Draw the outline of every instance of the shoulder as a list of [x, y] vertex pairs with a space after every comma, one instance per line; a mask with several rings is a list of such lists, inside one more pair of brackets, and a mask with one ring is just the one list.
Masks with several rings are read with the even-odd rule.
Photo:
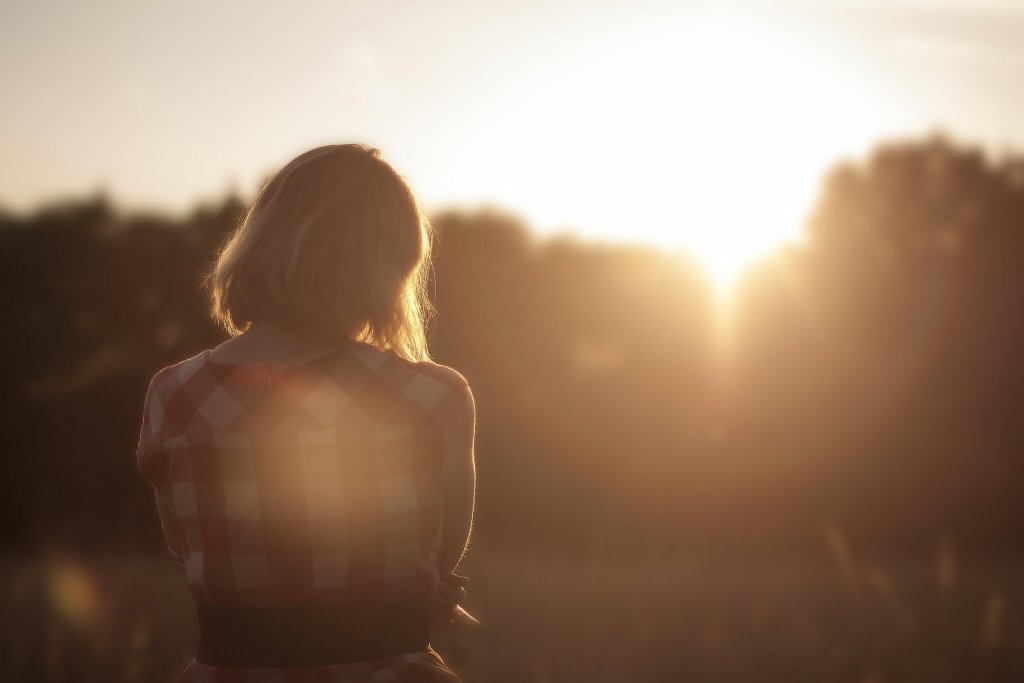
[[[147, 388], [144, 403], [144, 418], [154, 437], [160, 433], [166, 423], [167, 411], [171, 409], [175, 397], [190, 380], [201, 372], [206, 360], [206, 351], [159, 369], [152, 375]], [[197, 381], [208, 390], [211, 378], [201, 377]], [[172, 414], [170, 423], [175, 422], [174, 418], [179, 417]]]
[[469, 412], [471, 420], [475, 410], [472, 393], [467, 378], [460, 372], [453, 368], [430, 361], [415, 361], [404, 357], [391, 350], [381, 350], [366, 344], [360, 344], [353, 347], [352, 352], [365, 366], [384, 379], [385, 383], [414, 403], [434, 421], [446, 430], [457, 428], [452, 425], [459, 422], [459, 416]]
[[181, 387], [185, 373], [193, 372], [194, 363], [200, 359], [201, 355], [158, 369], [151, 377], [147, 387], [143, 405], [142, 420], [136, 454], [137, 463], [141, 471], [148, 476], [155, 476], [148, 462], [160, 443], [167, 435], [169, 427], [168, 412], [174, 393]]
[[421, 361], [413, 364], [414, 368], [421, 374], [445, 385], [450, 389], [454, 391], [464, 392], [469, 390], [469, 382], [463, 374], [454, 368], [428, 361]]
[[469, 382], [463, 374], [454, 368], [428, 361], [409, 363], [414, 372], [404, 393], [418, 403], [430, 413], [431, 417], [447, 431], [457, 429], [465, 422], [473, 423], [475, 413], [475, 405]]
[[147, 391], [147, 403], [153, 400], [165, 400], [171, 394], [178, 389], [200, 370], [206, 360], [206, 350], [191, 357], [157, 370], [151, 377]]
[[454, 368], [428, 361], [422, 361], [413, 364], [416, 374], [415, 382], [424, 387], [432, 387], [435, 392], [449, 394], [461, 403], [472, 402], [472, 393], [469, 382], [463, 374]]

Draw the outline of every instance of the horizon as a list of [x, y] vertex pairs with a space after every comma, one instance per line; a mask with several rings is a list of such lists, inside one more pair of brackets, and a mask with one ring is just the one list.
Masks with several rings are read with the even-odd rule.
[[[311, 0], [291, 6], [235, 0], [63, 3], [10, 0], [0, 7], [0, 253], [6, 301], [2, 374], [9, 491], [0, 504], [4, 556], [0, 592], [12, 620], [0, 680], [184, 680], [207, 662], [193, 604], [207, 597], [229, 606], [339, 603], [427, 585], [433, 547], [463, 548], [460, 600], [483, 625], [431, 635], [430, 648], [461, 681], [785, 681], [1016, 680], [1024, 669], [1024, 436], [1019, 408], [1024, 401], [1024, 0], [524, 0], [514, 3]], [[264, 184], [297, 155], [323, 144], [368, 143], [406, 180], [421, 209], [410, 214], [405, 189], [352, 149], [320, 150], [291, 167], [253, 223], [244, 223]], [[419, 677], [403, 652], [393, 668], [325, 653], [299, 677]], [[266, 372], [221, 372], [192, 360], [222, 346], [228, 361], [303, 368], [266, 383]], [[309, 353], [351, 339], [382, 353], [320, 362]], [[281, 335], [245, 334], [282, 306]], [[273, 657], [270, 637], [228, 648]], [[429, 260], [422, 251], [422, 228], [433, 227]]]
[[1023, 61], [1024, 6], [1007, 3], [841, 1], [824, 4], [790, 0], [765, 7], [753, 2], [671, 4], [649, 0], [625, 10], [613, 3], [543, 2], [512, 8], [471, 6], [458, 1], [382, 13], [361, 2], [246, 11], [238, 3], [192, 4], [171, 11], [145, 6], [122, 7], [111, 1], [86, 8], [51, 9], [30, 2], [8, 6], [1, 31], [8, 55], [0, 79], [11, 101], [0, 134], [0, 205], [17, 214], [60, 198], [107, 193], [122, 207], [179, 216], [226, 195], [252, 196], [259, 182], [302, 150], [331, 141], [361, 141], [375, 146], [407, 178], [427, 212], [493, 207], [516, 214], [539, 235], [572, 234], [585, 241], [651, 245], [696, 253], [720, 281], [732, 281], [751, 263], [800, 238], [825, 172], [840, 163], [861, 161], [882, 141], [926, 138], [938, 132], [991, 154], [1024, 149], [1024, 93], [1013, 86]]

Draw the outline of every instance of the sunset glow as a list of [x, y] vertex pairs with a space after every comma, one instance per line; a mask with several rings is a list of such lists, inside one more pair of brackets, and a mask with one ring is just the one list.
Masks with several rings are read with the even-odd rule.
[[[593, 237], [614, 241], [640, 241], [689, 252], [696, 257], [720, 290], [727, 290], [749, 263], [800, 237], [804, 219], [833, 150], [853, 148], [872, 126], [872, 101], [857, 97], [855, 77], [836, 78], [840, 65], [802, 49], [800, 45], [735, 17], [713, 16], [667, 30], [653, 30], [542, 93], [528, 109], [493, 131], [486, 156], [506, 164], [493, 172], [512, 200], [544, 224], [562, 223]], [[525, 172], [531, 158], [543, 160], [539, 168]]]
[[[807, 3], [794, 0], [719, 3], [642, 1], [631, 4], [560, 2], [482, 5], [470, 12], [457, 1], [407, 7], [382, 19], [368, 6], [313, 1], [298, 12], [282, 7], [254, 13], [229, 4], [189, 2], [167, 15], [141, 4], [126, 9], [106, 1], [53, 14], [24, 5], [0, 33], [11, 57], [0, 74], [9, 104], [1, 137], [0, 206], [19, 211], [60, 194], [105, 191], [123, 207], [186, 211], [198, 201], [216, 201], [230, 189], [249, 199], [269, 171], [311, 145], [343, 141], [374, 143], [402, 170], [429, 211], [490, 205], [519, 214], [538, 235], [570, 232], [587, 240], [636, 243], [683, 250], [697, 259], [722, 292], [753, 262], [801, 238], [805, 218], [819, 193], [822, 174], [840, 160], [864, 155], [878, 139], [947, 128], [989, 146], [1024, 144], [1013, 27], [1021, 14], [1008, 3]], [[302, 37], [287, 50], [282, 35]], [[1000, 108], [985, 106], [995, 95], [1003, 98]], [[182, 51], [179, 36], [188, 34], [189, 48]]]
[[1024, 0], [569, 0], [255, 3], [236, 0], [42, 2], [6, 0], [0, 8], [0, 291], [4, 291], [2, 399], [8, 486], [0, 506], [0, 597], [7, 619], [0, 682], [475, 681], [479, 682], [712, 681], [718, 683], [1024, 681], [1024, 428], [1024, 80]]

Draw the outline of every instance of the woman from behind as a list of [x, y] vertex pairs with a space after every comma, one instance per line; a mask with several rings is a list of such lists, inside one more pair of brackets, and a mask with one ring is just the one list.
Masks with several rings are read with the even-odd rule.
[[148, 388], [137, 455], [138, 469], [153, 488], [165, 539], [195, 601], [201, 637], [195, 660], [180, 674], [179, 681], [386, 681], [418, 683], [459, 681], [428, 642], [459, 614], [467, 580], [454, 573], [466, 549], [471, 530], [475, 488], [474, 442], [475, 406], [468, 382], [459, 372], [430, 360], [424, 330], [430, 308], [426, 293], [432, 230], [405, 181], [371, 148], [360, 145], [330, 145], [307, 151], [283, 167], [262, 189], [239, 227], [228, 237], [205, 277], [213, 318], [233, 336], [227, 342], [156, 372]]

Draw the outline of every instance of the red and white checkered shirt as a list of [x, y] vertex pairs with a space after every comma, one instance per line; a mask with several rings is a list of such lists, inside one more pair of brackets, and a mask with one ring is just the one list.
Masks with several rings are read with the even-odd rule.
[[[432, 363], [415, 363], [361, 342], [353, 342], [301, 364], [227, 364], [211, 359], [209, 350], [157, 372], [148, 388], [137, 455], [138, 470], [153, 485], [170, 554], [183, 566], [189, 591], [197, 601], [218, 605], [250, 606], [343, 603], [350, 599], [399, 599], [432, 595], [439, 581], [437, 566], [442, 524], [442, 470], [448, 421], [456, 417], [471, 393], [462, 375]], [[270, 670], [220, 668], [192, 662], [179, 681], [456, 681], [454, 676], [433, 649], [369, 662]]]

